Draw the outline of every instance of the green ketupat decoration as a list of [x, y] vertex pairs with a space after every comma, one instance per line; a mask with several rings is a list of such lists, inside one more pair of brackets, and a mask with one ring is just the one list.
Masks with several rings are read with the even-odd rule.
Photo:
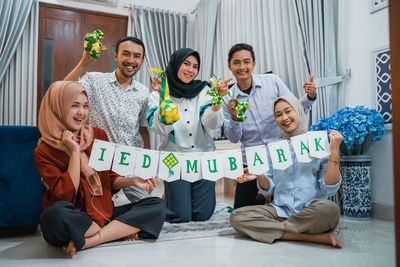
[[174, 102], [170, 100], [169, 90], [166, 73], [162, 70], [154, 68], [151, 68], [150, 71], [153, 71], [158, 73], [157, 78], [161, 78], [160, 104], [159, 105], [159, 121], [167, 125], [170, 125], [174, 123], [179, 120], [178, 108]]
[[178, 165], [178, 160], [176, 158], [173, 153], [171, 153], [166, 156], [168, 157], [165, 157], [163, 161], [165, 165], [169, 168], [169, 176], [174, 175], [174, 171], [173, 173], [172, 169], [177, 163]]
[[230, 213], [232, 213], [234, 209], [233, 207], [229, 206], [225, 207], [227, 208], [227, 212]]
[[[244, 100], [242, 101], [237, 101], [237, 105], [235, 109], [237, 113], [237, 121], [242, 122], [243, 122], [247, 119], [247, 115], [245, 113], [247, 109], [253, 107], [249, 104], [248, 100]], [[231, 90], [230, 91], [229, 89], [228, 94], [231, 98], [235, 98], [234, 97]]]
[[102, 45], [100, 41], [104, 38], [104, 33], [100, 30], [95, 30], [95, 31], [91, 33], [87, 33], [85, 37], [84, 38], [84, 47], [86, 51], [90, 51], [89, 55], [91, 56], [89, 57], [95, 58], [97, 59], [100, 53], [100, 50], [106, 50], [107, 48], [106, 46]]
[[210, 79], [210, 80], [212, 84], [212, 88], [211, 88], [207, 91], [207, 95], [209, 95], [213, 97], [213, 98], [210, 102], [215, 106], [219, 107], [222, 103], [223, 102], [223, 98], [221, 96], [218, 91], [217, 86], [219, 86], [220, 82], [223, 78], [219, 78], [219, 80], [215, 74], [214, 73]]

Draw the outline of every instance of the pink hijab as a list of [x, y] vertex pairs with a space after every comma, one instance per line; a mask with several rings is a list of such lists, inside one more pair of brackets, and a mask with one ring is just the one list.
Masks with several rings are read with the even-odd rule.
[[[44, 142], [50, 146], [65, 152], [69, 155], [69, 151], [61, 140], [64, 130], [69, 130], [73, 132], [66, 123], [66, 115], [72, 106], [74, 99], [82, 93], [85, 93], [83, 88], [78, 82], [66, 81], [57, 81], [52, 84], [46, 93], [42, 101], [39, 112], [38, 124], [42, 137], [39, 139], [39, 143]], [[103, 196], [102, 187], [99, 175], [88, 165], [89, 159], [84, 151], [90, 146], [93, 140], [93, 127], [86, 125], [86, 120], [78, 131], [78, 144], [80, 148], [80, 167], [81, 171], [88, 183], [90, 192], [95, 196]]]

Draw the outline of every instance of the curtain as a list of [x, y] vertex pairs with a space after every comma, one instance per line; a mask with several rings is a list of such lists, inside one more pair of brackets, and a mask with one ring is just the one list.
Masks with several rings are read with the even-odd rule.
[[[304, 94], [303, 84], [309, 77], [307, 73], [299, 46], [294, 12], [290, 1], [238, 0], [221, 0], [217, 1], [200, 1], [197, 7], [197, 23], [199, 28], [203, 27], [203, 31], [196, 31], [187, 33], [197, 41], [196, 48], [209, 47], [211, 44], [202, 44], [202, 42], [213, 42], [210, 64], [211, 68], [206, 73], [202, 72], [202, 79], [208, 79], [214, 72], [217, 76], [228, 78], [233, 76], [227, 66], [228, 52], [232, 45], [242, 42], [252, 45], [255, 51], [256, 61], [255, 74], [272, 71], [282, 78], [295, 95], [300, 96]], [[216, 12], [214, 33], [211, 25]], [[203, 21], [208, 21], [206, 25]]]
[[128, 36], [135, 36], [143, 41], [146, 49], [146, 54], [145, 61], [137, 75], [135, 77], [138, 81], [144, 84], [151, 89], [151, 80], [155, 73], [150, 73], [149, 68], [156, 68], [165, 69], [170, 57], [174, 51], [180, 48], [186, 47], [186, 42], [188, 18], [186, 14], [177, 13], [163, 10], [139, 7], [131, 5], [129, 9], [128, 32]]
[[202, 80], [208, 80], [211, 76], [213, 69], [213, 51], [216, 34], [216, 23], [217, 15], [219, 8], [219, 1], [215, 0], [202, 0], [197, 5], [197, 11], [195, 15], [195, 18], [190, 20], [190, 30], [188, 33], [188, 47], [192, 48], [199, 52], [201, 60], [201, 66], [198, 78]]
[[[326, 80], [326, 77], [333, 77], [337, 76], [337, 66], [336, 57], [337, 51], [336, 47], [337, 31], [338, 4], [337, 0], [316, 0], [312, 1], [302, 0], [294, 0], [293, 5], [299, 36], [299, 40], [304, 60], [308, 74], [315, 74], [316, 79], [321, 78]], [[338, 108], [338, 101], [337, 82], [341, 82], [341, 78], [330, 84], [325, 84], [317, 89], [317, 98], [316, 102], [313, 106], [311, 113], [312, 123], [318, 122], [320, 118], [332, 115]]]
[[38, 20], [38, 6], [39, 4], [37, 0], [4, 0], [0, 2], [0, 107], [0, 125], [36, 125], [37, 68]]
[[[170, 57], [175, 50], [186, 47], [187, 36], [188, 18], [186, 14], [177, 13], [163, 10], [138, 7], [132, 5], [129, 9], [128, 30], [127, 36], [135, 36], [143, 41], [146, 49], [145, 61], [137, 75], [135, 75], [135, 79], [142, 83], [151, 89], [151, 80], [155, 73], [150, 73], [149, 68], [157, 68], [165, 70]], [[162, 142], [162, 137], [150, 131], [150, 141], [152, 149], [158, 149], [159, 144]]]

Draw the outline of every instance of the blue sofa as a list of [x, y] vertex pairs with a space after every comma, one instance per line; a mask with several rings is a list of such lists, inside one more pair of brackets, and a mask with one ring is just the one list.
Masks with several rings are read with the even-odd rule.
[[0, 236], [10, 236], [36, 233], [35, 232], [40, 221], [40, 215], [42, 211], [42, 198], [45, 188], [41, 183], [41, 179], [36, 169], [33, 158], [33, 151], [37, 145], [38, 140], [41, 136], [38, 127], [32, 126], [0, 126], [0, 161], [1, 165], [0, 170]]

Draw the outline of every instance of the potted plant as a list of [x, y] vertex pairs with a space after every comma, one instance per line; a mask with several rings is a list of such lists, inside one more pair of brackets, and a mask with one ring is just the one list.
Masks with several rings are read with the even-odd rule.
[[370, 192], [371, 182], [371, 161], [370, 156], [364, 154], [370, 142], [380, 140], [383, 135], [386, 131], [384, 127], [384, 120], [380, 114], [374, 109], [369, 109], [363, 106], [358, 106], [354, 108], [346, 107], [338, 111], [328, 118], [323, 118], [316, 124], [311, 126], [309, 130], [328, 130], [333, 129], [337, 130], [345, 137], [340, 147], [341, 155], [342, 195], [343, 197], [343, 212], [345, 217], [351, 218], [368, 219], [371, 214], [371, 196]]

